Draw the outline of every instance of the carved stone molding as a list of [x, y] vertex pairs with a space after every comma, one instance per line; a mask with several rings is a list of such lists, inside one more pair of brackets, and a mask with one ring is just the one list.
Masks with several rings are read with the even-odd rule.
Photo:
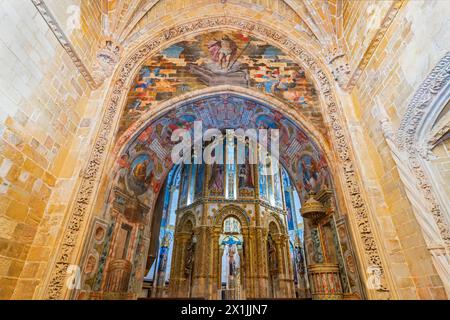
[[118, 62], [119, 62], [121, 49], [119, 45], [115, 44], [113, 41], [107, 40], [103, 48], [98, 51], [96, 56], [96, 60], [93, 66], [93, 76], [95, 80], [98, 84], [102, 83], [113, 74], [114, 69]]
[[383, 136], [386, 138], [384, 139], [394, 140], [395, 138], [395, 132], [389, 119], [385, 118], [384, 118], [380, 120], [380, 125], [382, 130]]
[[373, 55], [378, 46], [385, 35], [388, 29], [394, 20], [397, 14], [405, 1], [406, 0], [396, 0], [389, 9], [387, 14], [383, 20], [380, 27], [371, 41], [358, 65], [349, 78], [350, 78], [346, 86], [346, 90], [350, 91], [353, 89], [361, 75], [367, 66]]
[[440, 125], [430, 133], [427, 143], [430, 147], [430, 149], [432, 149], [438, 144], [446, 139], [448, 139], [450, 132], [450, 113], [446, 115], [444, 119], [443, 124]]
[[396, 143], [399, 150], [407, 152], [410, 167], [416, 179], [417, 184], [422, 191], [425, 198], [429, 202], [430, 211], [439, 229], [443, 241], [450, 246], [450, 233], [448, 225], [437, 201], [428, 178], [421, 163], [420, 157], [427, 159], [430, 153], [429, 146], [418, 145], [417, 134], [425, 115], [429, 110], [432, 103], [437, 94], [450, 82], [450, 52], [447, 52], [434, 68], [416, 92], [408, 106], [397, 133], [396, 138]]
[[67, 53], [78, 70], [85, 79], [91, 88], [91, 89], [95, 89], [99, 87], [99, 84], [95, 81], [93, 77], [77, 53], [75, 49], [66, 35], [58, 23], [48, 7], [43, 0], [31, 0], [34, 5], [45, 21], [61, 45]]
[[106, 108], [94, 146], [88, 160], [84, 176], [74, 201], [74, 205], [69, 214], [67, 227], [63, 232], [61, 243], [47, 288], [47, 297], [51, 299], [60, 299], [62, 294], [68, 265], [73, 262], [75, 248], [82, 225], [87, 218], [89, 208], [92, 201], [95, 186], [99, 183], [100, 170], [106, 159], [106, 151], [111, 141], [112, 128], [118, 119], [120, 108], [119, 103], [128, 91], [128, 84], [138, 66], [156, 50], [184, 35], [226, 28], [235, 29], [250, 33], [278, 46], [296, 58], [315, 78], [323, 98], [330, 123], [333, 145], [338, 157], [339, 163], [346, 187], [346, 191], [351, 202], [353, 215], [359, 238], [359, 242], [363, 250], [366, 265], [378, 269], [381, 275], [382, 283], [377, 291], [388, 291], [382, 261], [369, 218], [368, 208], [361, 189], [352, 157], [352, 151], [344, 129], [344, 122], [341, 117], [334, 93], [326, 72], [322, 70], [318, 62], [295, 41], [282, 33], [266, 26], [252, 21], [226, 16], [208, 17], [181, 24], [163, 31], [143, 44], [123, 62], [113, 83], [113, 87], [105, 104]]

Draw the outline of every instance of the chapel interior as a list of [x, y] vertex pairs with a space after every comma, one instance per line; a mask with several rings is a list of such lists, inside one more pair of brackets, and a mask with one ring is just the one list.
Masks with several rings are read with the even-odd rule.
[[449, 300], [450, 293], [450, 3], [444, 0], [23, 0], [0, 0], [0, 275], [0, 300], [150, 300], [181, 299], [230, 300], [264, 299], [313, 300]]

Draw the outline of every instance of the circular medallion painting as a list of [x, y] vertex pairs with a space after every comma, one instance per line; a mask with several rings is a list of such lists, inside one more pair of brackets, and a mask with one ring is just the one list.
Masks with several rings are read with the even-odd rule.
[[136, 156], [132, 162], [126, 180], [127, 184], [127, 188], [137, 196], [144, 194], [150, 186], [154, 175], [154, 163], [148, 154], [141, 154]]

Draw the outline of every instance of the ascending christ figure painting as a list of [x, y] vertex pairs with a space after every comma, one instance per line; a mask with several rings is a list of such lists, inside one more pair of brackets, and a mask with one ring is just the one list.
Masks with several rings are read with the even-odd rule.
[[224, 35], [221, 40], [215, 40], [211, 41], [208, 45], [208, 49], [214, 61], [218, 63], [221, 69], [229, 69], [234, 58], [237, 52], [237, 45], [228, 35]]

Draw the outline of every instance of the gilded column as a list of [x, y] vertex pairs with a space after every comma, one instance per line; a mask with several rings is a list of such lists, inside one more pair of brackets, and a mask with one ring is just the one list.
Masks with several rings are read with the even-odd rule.
[[192, 279], [193, 280], [192, 287], [192, 297], [198, 297], [207, 298], [209, 292], [208, 288], [209, 260], [210, 257], [209, 252], [210, 244], [209, 227], [203, 225], [197, 228], [196, 227], [195, 235], [197, 239], [196, 247], [194, 257], [194, 273]]
[[221, 258], [219, 244], [219, 239], [221, 230], [220, 227], [213, 227], [211, 232], [212, 234], [209, 248], [210, 252], [209, 267], [210, 265], [209, 271], [209, 297], [212, 299], [219, 299], [220, 279], [220, 274]]

